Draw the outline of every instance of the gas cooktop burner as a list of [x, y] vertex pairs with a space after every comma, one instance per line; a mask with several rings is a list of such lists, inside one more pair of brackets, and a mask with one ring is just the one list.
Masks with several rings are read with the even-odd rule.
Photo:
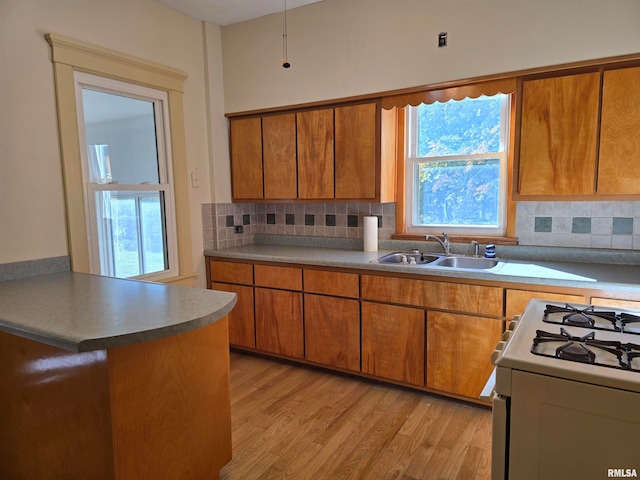
[[613, 368], [636, 371], [640, 372], [640, 345], [629, 343], [622, 343], [618, 341], [600, 340], [595, 338], [595, 332], [590, 332], [583, 336], [574, 336], [561, 327], [560, 334], [537, 330], [531, 350], [533, 354], [559, 359], [604, 366]]
[[580, 327], [588, 328], [592, 329], [636, 334], [640, 334], [640, 330], [630, 328], [629, 325], [633, 323], [640, 323], [640, 317], [626, 313], [617, 313], [613, 311], [604, 311], [598, 310], [592, 305], [580, 308], [566, 303], [564, 307], [560, 306], [547, 304], [542, 321], [549, 323]]

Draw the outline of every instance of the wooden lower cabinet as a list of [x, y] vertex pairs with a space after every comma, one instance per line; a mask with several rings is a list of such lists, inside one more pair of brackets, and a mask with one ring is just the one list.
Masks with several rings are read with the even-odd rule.
[[368, 302], [362, 302], [361, 330], [362, 342], [362, 372], [381, 377], [420, 386], [424, 386], [425, 348], [424, 338], [425, 334], [425, 313], [422, 309]]
[[505, 315], [508, 319], [516, 315], [521, 315], [529, 301], [534, 298], [578, 304], [584, 304], [586, 299], [584, 295], [559, 293], [553, 293], [537, 291], [506, 289], [506, 304]]
[[307, 360], [327, 365], [360, 372], [360, 308], [358, 300], [331, 297], [312, 294], [304, 294], [304, 301], [305, 343]]
[[504, 324], [502, 320], [458, 314], [428, 311], [427, 316], [427, 337], [426, 386], [431, 389], [442, 391], [477, 399], [492, 371], [493, 367], [490, 362], [490, 355], [502, 335]]
[[592, 297], [589, 303], [595, 306], [605, 306], [611, 308], [615, 308], [640, 309], [640, 301], [636, 300], [629, 300], [608, 298], [596, 297]]
[[212, 282], [212, 289], [236, 293], [237, 297], [237, 304], [229, 314], [229, 344], [245, 347], [255, 348], [255, 331], [254, 308], [254, 301], [253, 288], [250, 286], [228, 284]]
[[498, 287], [406, 278], [371, 275], [361, 275], [361, 282], [362, 298], [366, 300], [418, 306], [418, 307], [457, 311], [487, 315], [501, 316], [503, 307], [503, 289]]
[[256, 348], [263, 351], [296, 358], [304, 358], [303, 318], [302, 303], [302, 292], [297, 292], [256, 287], [254, 292], [255, 298], [256, 342]]

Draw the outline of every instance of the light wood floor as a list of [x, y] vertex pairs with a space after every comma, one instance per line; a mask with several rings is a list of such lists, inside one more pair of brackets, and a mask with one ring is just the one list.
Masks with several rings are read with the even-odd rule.
[[390, 479], [415, 480], [481, 480], [490, 478], [490, 454], [491, 414], [489, 409], [405, 389], [232, 352], [231, 357], [232, 420], [233, 426], [233, 459], [221, 472], [221, 480], [289, 479], [296, 480], [367, 480]]

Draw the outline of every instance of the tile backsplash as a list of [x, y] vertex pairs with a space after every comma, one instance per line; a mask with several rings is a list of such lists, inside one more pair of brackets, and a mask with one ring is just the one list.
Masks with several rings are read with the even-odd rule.
[[227, 203], [223, 204], [204, 204], [202, 208], [204, 245], [204, 250], [230, 247], [253, 243], [253, 236], [260, 233], [271, 234], [347, 238], [363, 238], [363, 216], [378, 216], [378, 233], [380, 239], [390, 239], [395, 230], [395, 203], [375, 203], [345, 204], [328, 203], [314, 204], [273, 203], [268, 204]]
[[[373, 215], [379, 217], [379, 239], [390, 239], [395, 230], [395, 203], [336, 204], [332, 203], [320, 204], [276, 203], [270, 204], [227, 203], [223, 204], [203, 204], [202, 211], [204, 250], [230, 247], [253, 243], [254, 234], [269, 234], [348, 238], [363, 238], [363, 216]], [[640, 250], [640, 201], [607, 201], [601, 202], [571, 201], [567, 202], [518, 202], [516, 216], [516, 233], [520, 245]]]
[[516, 224], [516, 233], [521, 245], [571, 247], [640, 250], [640, 202], [634, 201], [572, 201], [568, 202], [521, 202], [517, 203]]

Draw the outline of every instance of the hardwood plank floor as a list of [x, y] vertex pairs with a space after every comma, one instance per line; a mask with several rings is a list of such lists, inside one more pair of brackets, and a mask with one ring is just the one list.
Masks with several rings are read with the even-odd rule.
[[419, 480], [489, 480], [490, 474], [491, 411], [487, 408], [410, 390], [240, 353], [231, 352], [231, 375], [233, 442], [233, 460], [221, 470], [221, 480], [289, 479], [294, 480], [379, 480], [386, 479]]

